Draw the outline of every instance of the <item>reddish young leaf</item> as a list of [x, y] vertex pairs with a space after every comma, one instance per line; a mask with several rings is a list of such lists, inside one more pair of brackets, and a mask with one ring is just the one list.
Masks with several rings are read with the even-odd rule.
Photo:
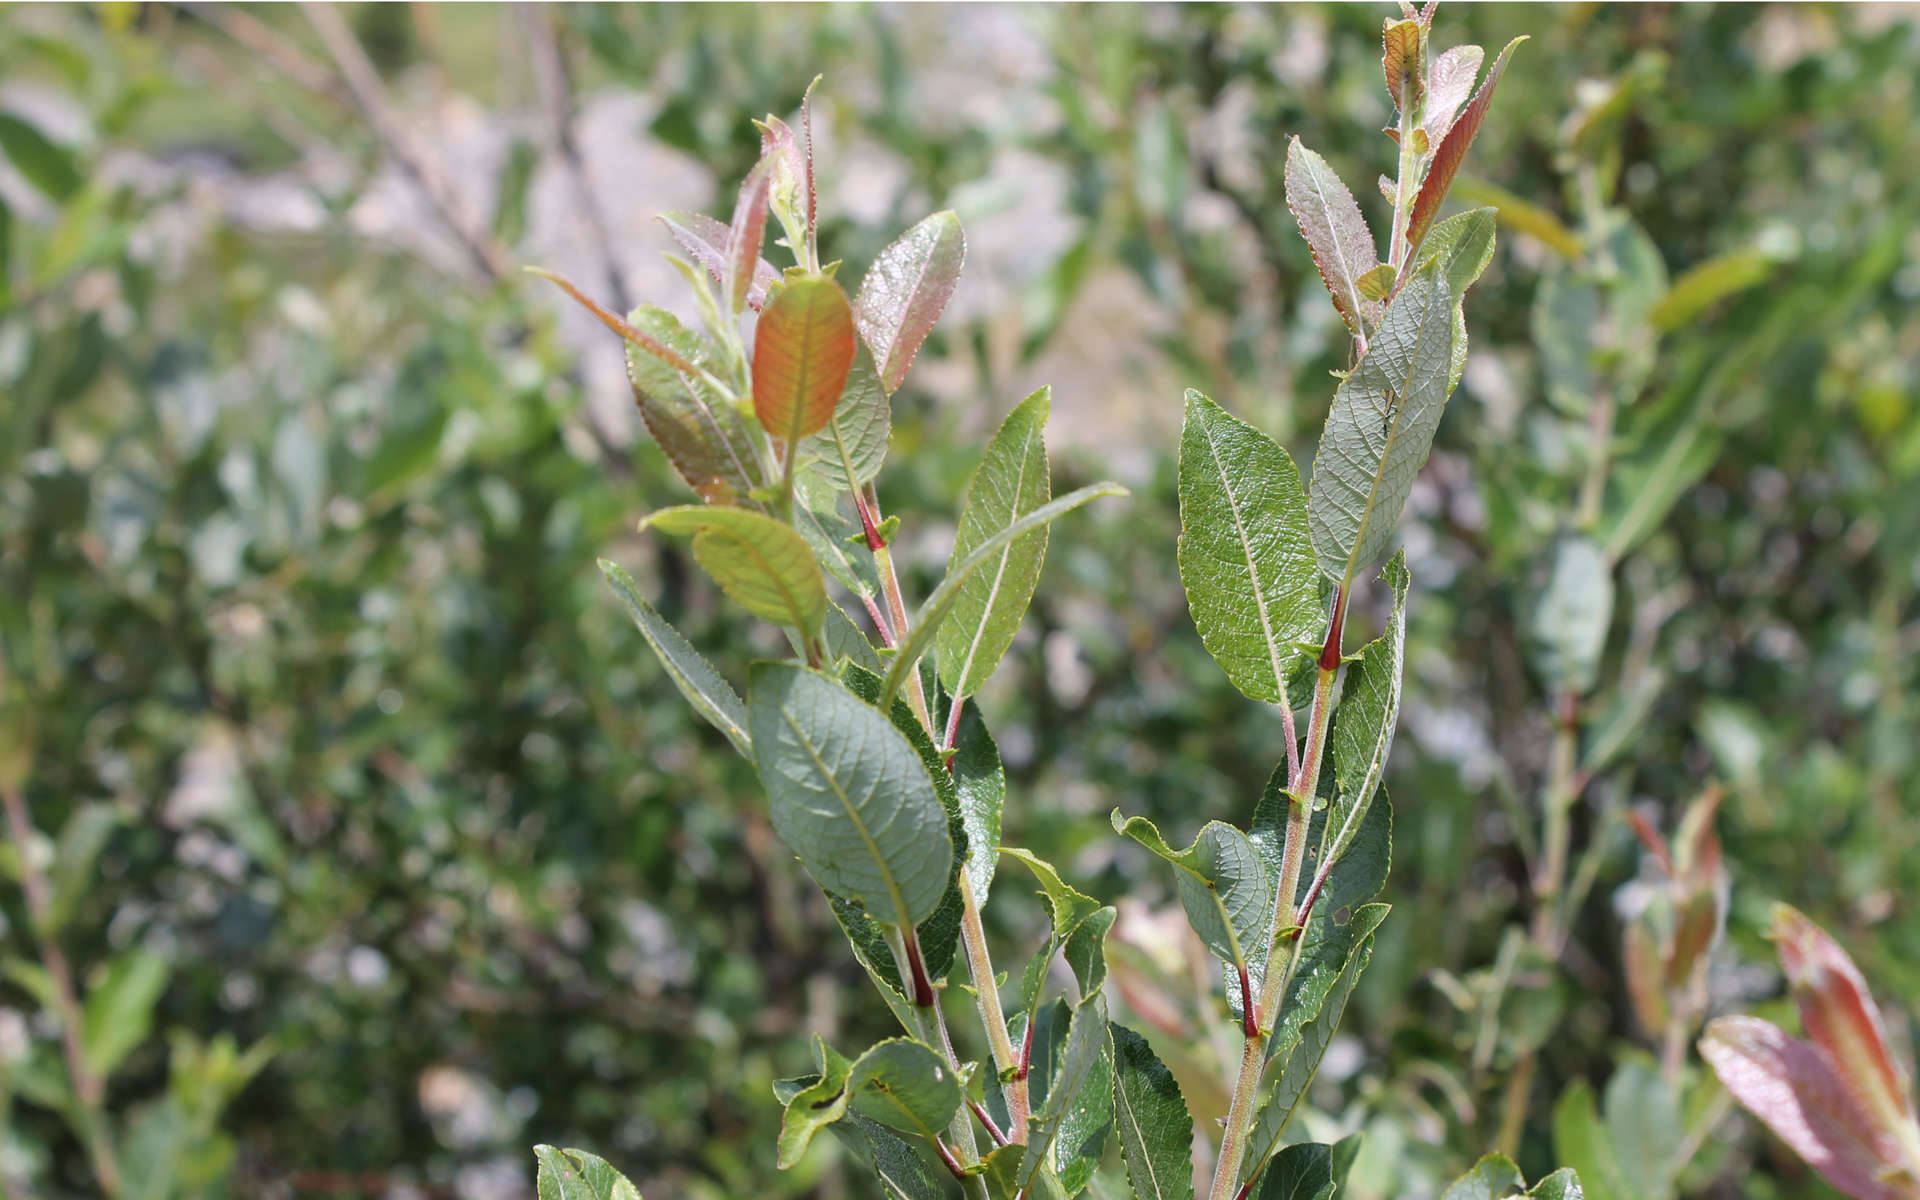
[[1864, 1112], [1825, 1054], [1811, 1044], [1789, 1036], [1773, 1024], [1756, 1018], [1736, 1016], [1713, 1020], [1698, 1046], [1702, 1055], [1731, 1094], [1832, 1185], [1856, 1200], [1911, 1200], [1913, 1191], [1888, 1171], [1900, 1161], [1897, 1146]]
[[753, 369], [753, 401], [756, 414], [769, 434], [790, 445], [826, 426], [832, 418], [855, 355], [857, 345], [851, 308], [839, 285], [825, 276], [805, 276], [786, 283], [766, 306], [756, 329]]
[[773, 171], [769, 163], [765, 160], [747, 176], [741, 188], [730, 228], [726, 274], [723, 285], [731, 313], [737, 314], [744, 308], [753, 283], [769, 209]]
[[[659, 219], [675, 240], [697, 264], [706, 269], [716, 284], [724, 284], [730, 256], [731, 232], [728, 226], [713, 218], [697, 212], [679, 211], [661, 215]], [[769, 288], [780, 279], [777, 270], [763, 258], [756, 260], [753, 277], [746, 299], [747, 306], [758, 312], [763, 308]]]
[[1832, 1061], [1867, 1111], [1884, 1123], [1915, 1121], [1907, 1075], [1888, 1051], [1880, 1012], [1857, 968], [1845, 951], [1823, 930], [1793, 908], [1776, 904], [1771, 933], [1800, 1011], [1804, 1032]]
[[1386, 21], [1383, 32], [1383, 68], [1389, 93], [1401, 112], [1409, 112], [1417, 109], [1423, 96], [1424, 82], [1421, 71], [1422, 61], [1421, 44], [1425, 29], [1418, 19]]
[[1377, 246], [1355, 199], [1322, 157], [1303, 146], [1297, 137], [1290, 141], [1284, 177], [1286, 201], [1310, 247], [1310, 252], [1336, 308], [1352, 331], [1365, 334], [1377, 322], [1382, 306], [1365, 295], [1359, 282], [1378, 266]]
[[700, 369], [684, 357], [655, 338], [637, 329], [625, 320], [588, 297], [569, 280], [555, 273], [536, 267], [525, 267], [527, 272], [548, 280], [558, 286], [610, 328], [638, 348], [679, 370], [695, 376], [701, 374]]
[[1414, 203], [1408, 225], [1405, 243], [1410, 258], [1435, 220], [1468, 150], [1487, 114], [1493, 93], [1502, 75], [1511, 52], [1526, 38], [1522, 36], [1508, 43], [1496, 58], [1480, 88], [1436, 148]]
[[880, 370], [882, 384], [890, 394], [899, 388], [914, 358], [954, 291], [965, 255], [965, 239], [956, 213], [946, 210], [922, 220], [879, 254], [863, 281], [855, 302], [855, 320]]
[[807, 235], [810, 241], [817, 235], [817, 199], [814, 169], [814, 151], [812, 133], [810, 104], [812, 92], [824, 76], [816, 75], [803, 94], [801, 107], [806, 203]]
[[1443, 52], [1434, 62], [1429, 71], [1426, 94], [1426, 107], [1423, 117], [1423, 127], [1430, 142], [1437, 145], [1450, 129], [1461, 106], [1467, 101], [1484, 58], [1484, 50], [1478, 45], [1461, 45]]

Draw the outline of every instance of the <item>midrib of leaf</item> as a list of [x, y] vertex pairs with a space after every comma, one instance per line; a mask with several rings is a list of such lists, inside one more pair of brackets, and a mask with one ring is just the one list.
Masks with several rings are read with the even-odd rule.
[[[792, 624], [800, 628], [806, 628], [804, 605], [789, 586], [784, 572], [777, 569], [756, 544], [730, 531], [725, 531], [725, 536], [733, 543], [743, 548], [761, 568], [764, 575], [772, 580], [774, 587], [783, 598], [788, 612], [794, 619]], [[702, 533], [701, 537], [712, 536], [723, 531], [720, 527], [711, 527]]]
[[826, 340], [821, 334], [826, 318], [823, 305], [812, 304], [804, 311], [805, 320], [800, 331], [801, 352], [798, 356], [799, 369], [794, 376], [797, 385], [788, 400], [792, 403], [787, 429], [780, 436], [789, 445], [788, 454], [793, 454], [802, 436], [799, 432], [806, 422], [808, 403], [819, 376], [819, 359]]
[[913, 279], [911, 287], [905, 293], [908, 302], [902, 305], [897, 320], [893, 322], [886, 342], [886, 359], [876, 367], [883, 387], [898, 346], [900, 333], [904, 329], [914, 298], [918, 296], [920, 286], [925, 277], [934, 256], [930, 251], [920, 256], [920, 267]]
[[[1137, 1119], [1133, 1105], [1124, 1086], [1119, 1086], [1115, 1088], [1117, 1109], [1124, 1113], [1134, 1133], [1134, 1139], [1142, 1148], [1142, 1159], [1153, 1186], [1151, 1198], [1158, 1198], [1167, 1194], [1160, 1181], [1154, 1156], [1144, 1151], [1147, 1145], [1146, 1136]], [[1116, 1078], [1119, 1069], [1116, 1064]]]
[[820, 522], [817, 515], [803, 503], [795, 503], [794, 512], [796, 521], [804, 520], [810, 524], [820, 537], [822, 545], [831, 548], [838, 562], [846, 573], [844, 579], [836, 572], [834, 577], [863, 599], [870, 599], [873, 593], [854, 569], [850, 557], [841, 549], [842, 543], [831, 534]]
[[[1341, 258], [1343, 282], [1356, 326], [1363, 335], [1365, 331], [1363, 299], [1357, 292], [1356, 277], [1351, 270], [1351, 261], [1341, 238], [1338, 221], [1334, 219], [1332, 198], [1328, 193], [1321, 178], [1321, 172], [1309, 163], [1308, 172], [1312, 188], [1320, 202], [1336, 252]], [[1370, 256], [1377, 256], [1377, 245]]]
[[1378, 492], [1386, 473], [1404, 421], [1408, 415], [1410, 397], [1421, 349], [1432, 325], [1443, 325], [1451, 336], [1452, 328], [1450, 321], [1423, 320], [1413, 346], [1407, 356], [1406, 379], [1394, 387], [1399, 399], [1378, 461], [1375, 465], [1366, 501], [1358, 517], [1353, 544], [1350, 548], [1341, 583], [1343, 589], [1349, 587], [1358, 567], [1358, 557], [1378, 496]]
[[1241, 509], [1241, 503], [1215, 442], [1213, 429], [1210, 425], [1205, 431], [1209, 455], [1215, 466], [1225, 492], [1253, 587], [1255, 602], [1277, 687], [1280, 707], [1291, 709], [1285, 675], [1273, 631], [1259, 569], [1254, 559], [1249, 535]]
[[813, 742], [788, 713], [787, 707], [783, 703], [780, 710], [782, 720], [795, 735], [847, 814], [875, 862], [879, 864], [896, 911], [896, 924], [903, 930], [911, 930], [913, 926], [904, 897], [899, 888], [893, 872], [880, 848], [848, 795], [821, 756]]
[[[963, 689], [979, 646], [984, 637], [1014, 544], [1021, 539], [1010, 539], [1001, 549], [999, 561], [996, 566], [992, 583], [987, 592], [982, 619], [975, 631], [960, 670], [956, 676], [957, 687]], [[1015, 520], [1020, 515], [1018, 511], [1028, 467], [1029, 452], [1034, 438], [1041, 432], [1041, 425], [1037, 421], [1030, 426], [1020, 451], [1020, 463], [1012, 493]]]

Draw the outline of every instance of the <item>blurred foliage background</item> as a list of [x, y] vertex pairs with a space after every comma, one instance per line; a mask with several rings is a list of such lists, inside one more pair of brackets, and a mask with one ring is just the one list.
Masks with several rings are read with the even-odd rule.
[[[20, 885], [0, 889], [0, 1192], [21, 1198], [96, 1195], [103, 1147], [127, 1196], [531, 1195], [530, 1142], [593, 1146], [657, 1197], [863, 1195], [825, 1144], [795, 1173], [772, 1171], [770, 1080], [806, 1069], [805, 1033], [887, 1029], [815, 891], [770, 833], [751, 774], [680, 702], [598, 578], [596, 554], [626, 563], [672, 621], [737, 678], [745, 623], [681, 557], [631, 529], [678, 486], [633, 419], [613, 339], [515, 267], [539, 262], [619, 305], [679, 295], [655, 212], [689, 206], [722, 216], [759, 147], [749, 118], [792, 113], [816, 71], [824, 248], [858, 266], [932, 208], [958, 209], [971, 244], [960, 292], [898, 401], [883, 501], [903, 516], [909, 594], [924, 595], [944, 563], [954, 509], [987, 431], [1033, 385], [1054, 385], [1058, 490], [1114, 472], [1135, 495], [1064, 524], [1021, 640], [981, 702], [1010, 765], [1009, 833], [1121, 908], [1115, 994], [1156, 1037], [1202, 1115], [1237, 1051], [1163, 878], [1106, 829], [1116, 804], [1185, 836], [1210, 817], [1244, 821], [1279, 751], [1274, 723], [1219, 677], [1190, 628], [1175, 572], [1172, 467], [1181, 386], [1197, 386], [1296, 448], [1310, 448], [1347, 347], [1281, 197], [1285, 137], [1297, 133], [1355, 182], [1391, 168], [1375, 8], [167, 6], [9, 7], [0, 38], [0, 770], [38, 832], [8, 831], [0, 875], [37, 862], [52, 891], [37, 917]], [[1405, 716], [1390, 773], [1398, 832], [1391, 921], [1315, 1093], [1312, 1133], [1368, 1129], [1356, 1195], [1423, 1196], [1506, 1134], [1530, 1175], [1573, 1152], [1564, 1095], [1592, 1087], [1634, 1196], [1830, 1196], [1722, 1101], [1696, 1064], [1663, 1078], [1627, 996], [1622, 930], [1646, 908], [1656, 875], [1622, 819], [1637, 804], [1662, 828], [1717, 783], [1732, 913], [1708, 974], [1711, 1011], [1782, 1007], [1763, 928], [1771, 900], [1792, 901], [1848, 943], [1903, 1029], [1920, 993], [1914, 681], [1920, 638], [1920, 126], [1920, 27], [1911, 8], [1644, 6], [1443, 10], [1439, 45], [1528, 33], [1461, 190], [1503, 208], [1502, 248], [1469, 307], [1474, 351], [1403, 529], [1415, 582]], [[1556, 967], [1513, 949], [1534, 914], [1525, 871], [1557, 725], [1571, 711], [1582, 749], [1565, 951]], [[1536, 612], [1561, 534], [1578, 526], [1607, 548], [1597, 644], [1543, 649]], [[86, 1012], [86, 1070], [67, 1062], [49, 943], [61, 951]], [[1010, 954], [1039, 942], [1039, 906], [1005, 886], [989, 927]]]

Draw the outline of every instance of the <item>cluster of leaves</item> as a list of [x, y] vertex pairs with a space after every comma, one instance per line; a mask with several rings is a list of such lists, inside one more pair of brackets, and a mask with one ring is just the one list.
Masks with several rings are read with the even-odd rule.
[[[962, 239], [952, 213], [929, 218], [881, 253], [851, 303], [818, 255], [812, 132], [804, 102], [799, 134], [770, 116], [729, 225], [678, 214], [665, 220], [693, 261], [673, 260], [697, 294], [706, 336], [691, 334], [656, 307], [618, 317], [550, 275], [625, 339], [636, 403], [686, 483], [708, 503], [656, 511], [640, 527], [694, 536], [693, 555], [743, 609], [784, 629], [803, 663], [757, 663], [744, 701], [610, 562], [601, 565], [679, 690], [758, 769], [777, 832], [828, 895], [856, 954], [907, 1033], [850, 1058], [815, 1038], [815, 1074], [775, 1085], [785, 1111], [778, 1160], [793, 1166], [820, 1130], [833, 1129], [902, 1200], [941, 1194], [924, 1152], [977, 1197], [1076, 1196], [1092, 1181], [1116, 1129], [1136, 1196], [1191, 1196], [1193, 1123], [1171, 1074], [1139, 1033], [1107, 1020], [1104, 939], [1115, 917], [1034, 854], [998, 844], [1006, 786], [990, 735], [966, 702], [1000, 663], [1032, 598], [1051, 518], [1118, 486], [1096, 484], [1053, 502], [1042, 434], [1049, 395], [1038, 391], [1006, 418], [969, 486], [946, 576], [909, 621], [873, 481], [887, 450], [887, 402], [955, 287]], [[1394, 598], [1388, 631], [1349, 662], [1341, 638], [1356, 577], [1385, 551], [1467, 357], [1464, 296], [1494, 255], [1492, 209], [1436, 219], [1516, 41], [1500, 53], [1475, 92], [1482, 50], [1468, 45], [1428, 61], [1433, 4], [1385, 25], [1382, 71], [1399, 114], [1400, 171], [1385, 261], [1352, 195], [1316, 153], [1291, 144], [1287, 196], [1356, 350], [1336, 392], [1307, 487], [1282, 446], [1190, 391], [1180, 456], [1180, 573], [1202, 641], [1241, 691], [1278, 709], [1288, 748], [1247, 830], [1211, 821], [1180, 851], [1147, 819], [1113, 812], [1112, 827], [1176, 867], [1180, 900], [1197, 937], [1223, 964], [1226, 997], [1246, 1040], [1210, 1194], [1215, 1198], [1337, 1193], [1354, 1152], [1285, 1137], [1372, 949], [1390, 850], [1390, 807], [1376, 800], [1398, 717], [1409, 574], [1400, 555], [1382, 571]], [[1038, 875], [1053, 933], [1023, 974], [1020, 1009], [1006, 1021], [979, 914], [1002, 854]], [[959, 1058], [940, 999], [961, 941], [994, 1071]], [[1509, 1163], [1490, 1160], [1448, 1194], [1504, 1194], [1524, 1185]], [[758, 258], [770, 211], [796, 264], [780, 275]], [[879, 646], [825, 592], [829, 576], [864, 606]], [[1075, 978], [1071, 996], [1045, 1005], [1048, 966], [1063, 955]], [[748, 306], [759, 311], [749, 358], [738, 324]], [[1304, 741], [1296, 733], [1296, 700], [1312, 678]], [[1568, 1172], [1535, 1194], [1579, 1194]], [[975, 1121], [995, 1146], [979, 1151]]]

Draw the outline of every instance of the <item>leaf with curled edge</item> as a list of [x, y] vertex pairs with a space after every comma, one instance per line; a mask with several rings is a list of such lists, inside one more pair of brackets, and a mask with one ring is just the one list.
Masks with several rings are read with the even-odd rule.
[[754, 668], [748, 704], [749, 730], [775, 830], [825, 890], [859, 901], [877, 918], [902, 928], [915, 925], [935, 913], [949, 887], [955, 855], [947, 816], [926, 766], [909, 742], [882, 713], [822, 673], [789, 664], [761, 663]]
[[804, 276], [787, 281], [767, 304], [756, 326], [752, 370], [754, 411], [767, 433], [791, 447], [827, 426], [834, 417], [854, 360], [857, 345], [851, 308], [838, 283], [824, 276]]
[[640, 1194], [633, 1184], [603, 1159], [579, 1149], [561, 1149], [542, 1144], [534, 1147], [537, 1163], [536, 1191], [538, 1200], [641, 1200]]
[[1393, 535], [1417, 473], [1426, 460], [1447, 399], [1455, 330], [1452, 297], [1436, 263], [1430, 262], [1411, 277], [1391, 303], [1365, 355], [1336, 391], [1319, 445], [1308, 491], [1308, 523], [1323, 572], [1340, 587], [1347, 587], [1360, 569], [1375, 559]]
[[1351, 331], [1365, 334], [1377, 323], [1383, 306], [1365, 295], [1358, 283], [1379, 265], [1377, 246], [1354, 197], [1327, 162], [1295, 137], [1289, 143], [1284, 178], [1287, 204], [1309, 246], [1311, 255], [1337, 310]]
[[889, 394], [898, 390], [920, 348], [953, 294], [965, 257], [965, 238], [957, 215], [949, 210], [927, 217], [881, 251], [864, 278], [855, 299], [855, 318], [860, 332], [880, 369], [880, 379]]
[[1260, 854], [1244, 832], [1217, 820], [1204, 825], [1186, 850], [1174, 850], [1150, 820], [1143, 817], [1123, 818], [1117, 808], [1110, 816], [1115, 831], [1134, 840], [1177, 868], [1177, 891], [1192, 927], [1211, 952], [1237, 969], [1247, 966], [1250, 950], [1266, 934], [1264, 918], [1270, 910], [1272, 885]]
[[[629, 342], [626, 347], [627, 374], [642, 421], [672, 465], [698, 496], [711, 503], [738, 503], [766, 483], [751, 429], [733, 405], [717, 393], [700, 374], [681, 370]], [[628, 322], [697, 368], [710, 370], [717, 365], [715, 351], [704, 337], [682, 326], [670, 312], [653, 306], [644, 306], [631, 312]]]
[[[658, 218], [679, 246], [719, 284], [724, 283], [732, 253], [731, 231], [728, 225], [702, 213], [686, 211], [664, 213]], [[763, 309], [769, 290], [780, 280], [779, 272], [763, 258], [756, 258], [751, 279], [745, 299], [747, 306], [757, 312]]]
[[818, 633], [824, 620], [827, 600], [820, 568], [805, 540], [791, 527], [771, 517], [750, 510], [708, 505], [687, 505], [660, 510], [643, 519], [640, 529], [655, 528], [667, 534], [693, 537], [692, 548], [696, 560], [734, 601], [759, 618], [812, 635]]
[[1362, 650], [1359, 662], [1350, 666], [1329, 740], [1337, 784], [1336, 796], [1328, 808], [1327, 837], [1321, 863], [1338, 863], [1360, 830], [1381, 783], [1397, 725], [1404, 667], [1405, 605], [1409, 579], [1403, 551], [1391, 558], [1380, 576], [1390, 587], [1393, 603], [1386, 631]]
[[769, 211], [772, 176], [771, 165], [764, 162], [748, 174], [741, 187], [729, 232], [729, 246], [723, 286], [730, 313], [737, 314], [746, 307], [748, 295], [752, 287]]
[[1478, 91], [1450, 127], [1433, 152], [1410, 214], [1405, 245], [1416, 251], [1435, 221], [1461, 165], [1489, 110], [1493, 93], [1503, 73], [1510, 55], [1518, 44], [1527, 39], [1524, 35], [1509, 42], [1495, 59]]

